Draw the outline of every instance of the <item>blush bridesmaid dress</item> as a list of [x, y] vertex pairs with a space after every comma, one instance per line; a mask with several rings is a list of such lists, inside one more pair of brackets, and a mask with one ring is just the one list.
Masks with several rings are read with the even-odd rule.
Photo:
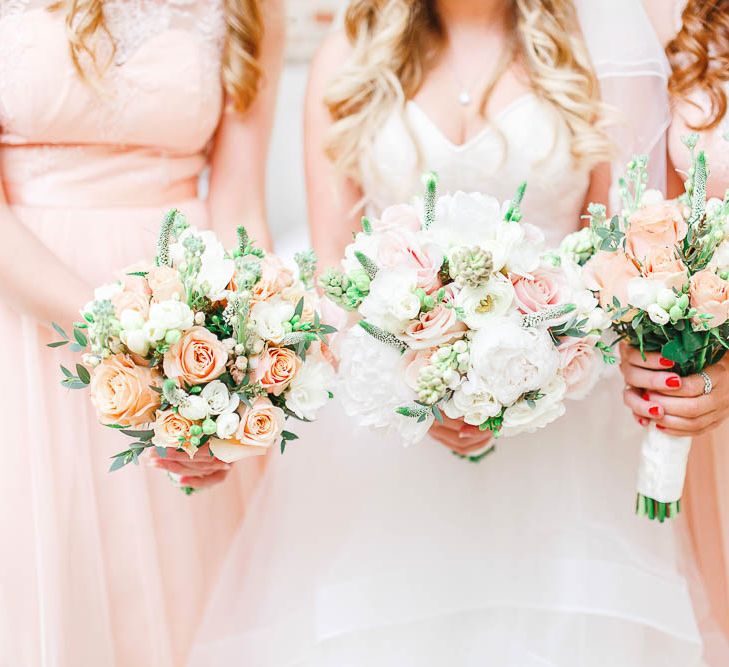
[[[0, 524], [4, 542], [0, 557], [0, 665], [18, 667], [122, 667], [131, 666], [178, 667], [183, 663], [211, 581], [242, 513], [242, 485], [239, 478], [188, 499], [161, 473], [142, 466], [107, 474], [111, 455], [125, 446], [124, 438], [98, 424], [87, 396], [60, 388], [58, 364], [73, 364], [71, 356], [44, 346], [53, 336], [45, 327], [0, 303], [0, 343], [3, 387], [0, 414], [4, 447], [0, 481]], [[163, 211], [177, 206], [198, 226], [208, 225], [206, 203], [198, 198], [198, 180], [207, 163], [207, 148], [224, 108], [219, 66], [226, 27], [222, 0], [113, 0], [103, 3], [110, 38], [100, 45], [101, 58], [115, 50], [109, 68], [95, 85], [85, 82], [73, 68], [65, 27], [65, 11], [49, 11], [47, 1], [0, 0], [0, 175], [12, 212], [71, 269], [93, 286], [108, 282], [120, 269], [151, 254]], [[43, 275], [27, 275], [27, 280], [43, 282]]]

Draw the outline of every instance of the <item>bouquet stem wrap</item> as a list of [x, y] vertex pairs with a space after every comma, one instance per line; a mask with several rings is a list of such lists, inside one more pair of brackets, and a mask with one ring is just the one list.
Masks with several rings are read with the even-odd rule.
[[671, 518], [680, 511], [680, 504], [686, 473], [687, 462], [692, 440], [691, 438], [667, 435], [651, 424], [642, 443], [637, 485], [637, 514], [647, 516], [652, 520], [657, 519], [662, 522], [667, 518]]

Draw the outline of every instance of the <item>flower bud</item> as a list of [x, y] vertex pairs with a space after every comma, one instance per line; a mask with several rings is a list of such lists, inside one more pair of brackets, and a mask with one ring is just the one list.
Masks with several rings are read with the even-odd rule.
[[145, 356], [149, 353], [150, 342], [143, 330], [139, 329], [136, 330], [125, 332], [125, 344], [130, 351], [141, 356]]
[[676, 304], [677, 298], [673, 291], [670, 289], [664, 288], [659, 291], [657, 298], [657, 302], [660, 307], [666, 310], [670, 309]]
[[205, 321], [205, 314], [202, 312], [196, 312], [194, 318], [195, 324], [199, 325], [200, 326], [204, 325]]
[[180, 341], [181, 333], [178, 329], [174, 329], [167, 332], [165, 336], [165, 342], [170, 345], [173, 345]]

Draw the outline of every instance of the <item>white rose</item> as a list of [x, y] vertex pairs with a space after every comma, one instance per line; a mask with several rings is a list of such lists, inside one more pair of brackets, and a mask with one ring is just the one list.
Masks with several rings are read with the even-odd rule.
[[489, 418], [498, 415], [502, 407], [491, 393], [487, 391], [482, 382], [467, 379], [454, 393], [451, 399], [443, 406], [443, 410], [447, 416], [453, 419], [463, 418], [464, 422], [471, 425], [479, 426]]
[[130, 351], [143, 357], [149, 353], [150, 341], [144, 331], [139, 329], [129, 331], [123, 331], [121, 337], [123, 342]]
[[235, 412], [222, 414], [216, 418], [216, 435], [222, 440], [230, 439], [236, 432], [240, 423], [240, 416]]
[[255, 330], [260, 338], [276, 343], [280, 343], [283, 339], [287, 332], [283, 324], [290, 321], [295, 312], [295, 305], [289, 302], [278, 299], [275, 300], [265, 301], [256, 303], [251, 310], [251, 317], [255, 324]]
[[169, 300], [151, 304], [147, 324], [154, 330], [164, 331], [175, 330], [185, 330], [191, 328], [194, 322], [194, 313], [186, 303], [176, 300]]
[[[544, 233], [540, 228], [525, 222], [512, 223], [503, 223], [501, 234], [496, 238], [501, 241], [508, 233], [509, 244], [505, 244], [507, 254], [504, 265], [510, 273], [523, 276], [528, 275], [539, 267], [544, 249], [545, 237]], [[515, 226], [521, 228], [521, 234], [515, 234], [513, 230]]]
[[663, 308], [657, 304], [653, 303], [648, 306], [647, 310], [650, 320], [655, 323], [662, 326], [668, 323], [670, 319], [669, 313]]
[[209, 414], [209, 409], [207, 401], [199, 395], [189, 395], [179, 408], [179, 414], [188, 419], [194, 421], [205, 419]]
[[597, 307], [590, 312], [587, 318], [587, 322], [585, 328], [588, 331], [603, 331], [609, 328], [612, 322], [610, 317], [605, 310], [599, 307]]
[[325, 360], [320, 354], [308, 353], [305, 361], [289, 386], [285, 395], [287, 408], [301, 419], [314, 420], [316, 416], [316, 412], [326, 404], [329, 399], [329, 388], [333, 385], [335, 373], [330, 363]]
[[628, 304], [637, 308], [646, 310], [650, 304], [656, 304], [660, 291], [666, 287], [662, 282], [639, 277], [629, 279], [627, 286]]
[[117, 282], [113, 283], [105, 284], [94, 289], [94, 300], [97, 301], [111, 300], [116, 294], [120, 293], [123, 289], [121, 282]]
[[210, 415], [220, 415], [226, 413], [232, 413], [239, 407], [240, 399], [236, 393], [231, 395], [225, 384], [219, 380], [214, 380], [204, 387], [200, 396], [206, 401]]
[[530, 433], [551, 423], [565, 413], [564, 397], [566, 388], [564, 380], [556, 375], [541, 391], [543, 396], [530, 404], [527, 400], [522, 400], [505, 410], [502, 424], [501, 437], [509, 437], [523, 433]]
[[121, 312], [120, 321], [121, 327], [123, 330], [130, 331], [141, 329], [145, 322], [144, 318], [139, 311], [131, 309], [126, 309]]
[[484, 245], [485, 241], [496, 239], [497, 230], [503, 219], [502, 208], [498, 200], [491, 196], [478, 193], [457, 192], [451, 195], [446, 195], [439, 198], [436, 207], [436, 219], [428, 231], [429, 235], [440, 245], [446, 247]]
[[496, 317], [504, 316], [511, 308], [514, 298], [514, 290], [511, 282], [501, 274], [493, 274], [486, 284], [477, 288], [469, 287], [462, 288], [455, 296], [455, 305], [463, 309], [463, 321], [471, 329], [479, 329], [487, 325]]
[[420, 300], [414, 292], [417, 286], [417, 273], [415, 269], [405, 268], [399, 268], [387, 269], [381, 268], [370, 284], [370, 292], [360, 306], [360, 314], [369, 322], [394, 334], [402, 333], [410, 321], [416, 318], [420, 310]]
[[507, 317], [493, 318], [489, 327], [478, 330], [471, 340], [469, 379], [482, 382], [484, 387], [503, 405], [510, 405], [525, 393], [540, 389], [553, 379], [559, 366], [559, 355], [547, 331], [542, 328], [524, 328], [517, 319]]

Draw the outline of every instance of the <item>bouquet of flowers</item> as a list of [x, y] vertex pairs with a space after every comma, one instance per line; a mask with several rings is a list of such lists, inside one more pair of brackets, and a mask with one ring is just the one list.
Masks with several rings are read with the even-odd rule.
[[137, 461], [144, 449], [154, 446], [162, 458], [168, 448], [181, 449], [193, 457], [198, 448], [208, 443], [211, 454], [226, 462], [263, 454], [278, 440], [282, 450], [297, 435], [283, 429], [286, 416], [310, 422], [329, 398], [335, 371], [325, 357], [327, 337], [335, 329], [321, 321], [313, 281], [315, 259], [312, 252], [298, 254], [299, 279], [276, 258], [255, 247], [242, 227], [238, 227], [238, 246], [228, 254], [212, 231], [201, 231], [189, 225], [182, 214], [173, 209], [162, 224], [155, 261], [126, 269], [122, 279], [96, 289], [94, 299], [81, 309], [82, 320], [74, 325], [71, 339], [57, 323], [53, 326], [62, 338], [50, 347], [67, 345], [83, 355], [74, 372], [61, 365], [64, 387], [88, 390], [100, 422], [133, 439], [128, 448], [112, 457], [111, 471]]
[[[676, 201], [665, 201], [660, 193], [647, 189], [646, 157], [637, 157], [628, 165], [625, 177], [619, 181], [623, 211], [609, 219], [604, 206], [592, 204], [589, 209], [591, 226], [563, 241], [562, 251], [584, 266], [586, 280], [612, 319], [614, 332], [643, 352], [660, 352], [661, 356], [675, 363], [673, 369], [680, 377], [698, 373], [721, 358], [729, 343], [729, 239], [728, 233], [729, 198], [706, 201], [707, 168], [705, 154], [695, 151], [697, 134], [683, 140], [692, 152], [692, 165], [684, 194]], [[642, 445], [637, 487], [637, 513], [662, 522], [679, 512], [691, 438], [665, 434], [651, 425]]]
[[[421, 440], [435, 420], [448, 416], [504, 437], [537, 430], [565, 413], [564, 399], [586, 396], [611, 353], [600, 337], [610, 321], [583, 283], [578, 263], [544, 253], [544, 236], [538, 228], [521, 220], [520, 206], [526, 185], [522, 184], [513, 200], [502, 205], [495, 198], [481, 194], [460, 192], [438, 198], [436, 177], [431, 174], [425, 178], [426, 191], [423, 200], [413, 205], [396, 205], [385, 210], [380, 219], [362, 219], [362, 229], [347, 248], [340, 269], [329, 269], [318, 281], [326, 296], [345, 310], [355, 311], [361, 320], [338, 340], [340, 359], [340, 393], [346, 412], [362, 425], [386, 428], [398, 433], [406, 444]], [[468, 459], [478, 460], [494, 449], [492, 445]]]

